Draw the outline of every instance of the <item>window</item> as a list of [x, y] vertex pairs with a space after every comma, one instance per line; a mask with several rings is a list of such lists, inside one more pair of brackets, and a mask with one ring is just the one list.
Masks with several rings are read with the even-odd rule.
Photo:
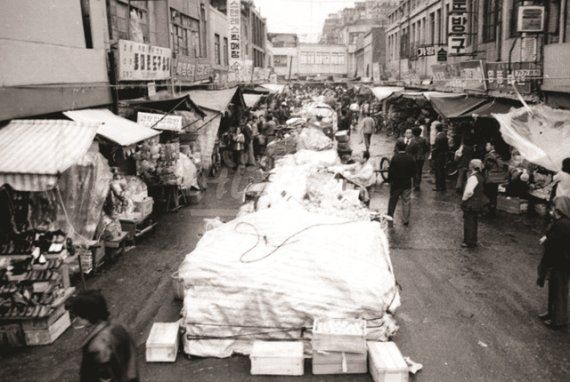
[[229, 66], [229, 47], [228, 38], [224, 37], [223, 40], [223, 63], [225, 66]]
[[546, 12], [545, 20], [546, 44], [557, 43], [559, 42], [559, 32], [560, 14], [561, 0], [546, 0], [545, 3], [545, 14]]
[[276, 67], [287, 67], [288, 63], [288, 56], [286, 55], [275, 55], [273, 58], [275, 68]]
[[[113, 32], [117, 34], [113, 38], [130, 40], [132, 35], [129, 37], [130, 27], [130, 18], [129, 5], [121, 2], [116, 2], [116, 14], [113, 23]], [[149, 37], [148, 16], [146, 2], [142, 1], [136, 3], [136, 6], [132, 5], [131, 4], [130, 11], [136, 12], [138, 17], [140, 26], [143, 33], [144, 42], [149, 43]]]
[[172, 29], [171, 33], [173, 52], [175, 53], [192, 57], [199, 57], [200, 48], [198, 40], [199, 26], [199, 21], [179, 12], [175, 9], [171, 9], [171, 15]]
[[217, 65], [221, 65], [221, 60], [220, 47], [221, 49], [220, 42], [220, 35], [218, 34], [214, 34], [214, 48], [215, 62]]
[[484, 0], [483, 7], [483, 37], [483, 42], [491, 42], [496, 41], [497, 33], [498, 23], [500, 23], [500, 8], [497, 0]]
[[206, 39], [207, 29], [206, 12], [204, 3], [200, 5], [200, 15], [199, 32], [197, 37], [199, 46], [199, 57], [203, 57], [203, 58], [207, 57], [207, 45], [206, 47], [207, 41]]
[[447, 45], [448, 39], [448, 35], [449, 19], [450, 5], [446, 4], [445, 8], [444, 21], [442, 24], [443, 25], [442, 34], [443, 37], [442, 42]]
[[431, 13], [429, 17], [430, 18], [429, 31], [429, 37], [427, 43], [430, 44], [435, 44], [436, 42], [436, 38], [435, 34], [436, 30], [435, 23], [435, 13]]

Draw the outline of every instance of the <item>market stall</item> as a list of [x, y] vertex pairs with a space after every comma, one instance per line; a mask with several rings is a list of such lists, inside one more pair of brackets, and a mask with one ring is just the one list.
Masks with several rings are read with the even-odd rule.
[[74, 252], [78, 245], [89, 246], [95, 242], [96, 230], [110, 182], [110, 169], [93, 143], [99, 124], [57, 120], [15, 120], [0, 129], [0, 213], [3, 217], [0, 224], [0, 319], [3, 331], [11, 333], [11, 345], [40, 345], [52, 343], [70, 324], [69, 315], [64, 307], [64, 301], [74, 292], [70, 285], [69, 276], [76, 264], [81, 264]]

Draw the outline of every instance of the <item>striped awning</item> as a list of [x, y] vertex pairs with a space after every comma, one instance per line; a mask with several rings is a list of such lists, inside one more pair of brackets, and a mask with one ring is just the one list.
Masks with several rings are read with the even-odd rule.
[[99, 123], [84, 123], [62, 120], [14, 120], [0, 130], [0, 186], [8, 184], [17, 191], [44, 191], [54, 188], [61, 173], [79, 161], [88, 150], [95, 136]]
[[91, 122], [100, 123], [97, 134], [102, 136], [122, 146], [128, 146], [159, 135], [160, 131], [154, 130], [138, 124], [134, 122], [116, 115], [109, 110], [105, 109], [86, 109], [64, 112], [64, 115], [77, 122]]

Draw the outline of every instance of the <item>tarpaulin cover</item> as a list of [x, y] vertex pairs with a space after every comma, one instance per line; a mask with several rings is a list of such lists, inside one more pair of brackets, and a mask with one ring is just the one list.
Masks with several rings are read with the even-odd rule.
[[488, 101], [484, 98], [464, 96], [456, 98], [457, 97], [441, 97], [431, 96], [430, 101], [436, 112], [445, 118], [457, 118], [486, 103]]
[[192, 253], [187, 255], [178, 272], [185, 289], [183, 324], [186, 330], [184, 352], [199, 356], [228, 357], [234, 352], [247, 353], [253, 339], [299, 339], [308, 337], [302, 335], [302, 328], [311, 328], [314, 319], [319, 317], [340, 318], [362, 317], [373, 320], [368, 335], [369, 339], [384, 340], [397, 329], [384, 325], [383, 320], [387, 319], [386, 311], [396, 309], [400, 302], [390, 259], [387, 240], [378, 223], [367, 221], [355, 221], [308, 212], [301, 209], [271, 208], [235, 219], [205, 234]]
[[252, 94], [246, 93], [248, 94], [243, 94], [244, 100], [247, 107], [250, 108], [254, 107], [259, 101], [262, 97], [264, 95], [260, 94]]
[[238, 87], [221, 90], [193, 90], [187, 93], [195, 103], [201, 107], [217, 111], [222, 113], [226, 111], [230, 103], [234, 103], [241, 107], [245, 107], [245, 102], [242, 94]]
[[124, 104], [140, 111], [152, 112], [156, 113], [161, 112], [167, 113], [175, 110], [182, 111], [192, 111], [202, 116], [204, 115], [204, 111], [186, 94], [175, 98], [170, 98], [147, 100], [142, 100], [120, 101]]
[[501, 134], [505, 142], [519, 150], [522, 156], [529, 161], [555, 172], [561, 170], [562, 160], [570, 156], [570, 111], [554, 109], [544, 105], [538, 105], [514, 110], [507, 114], [493, 114], [493, 117], [499, 121]]
[[160, 132], [143, 126], [124, 118], [118, 116], [106, 109], [87, 109], [83, 110], [68, 111], [63, 114], [77, 122], [90, 122], [101, 123], [96, 133], [122, 146], [129, 146], [160, 134]]
[[[72, 238], [74, 243], [89, 245], [94, 238], [96, 228], [101, 216], [103, 205], [107, 196], [112, 175], [106, 159], [99, 152], [95, 145], [92, 150], [86, 153], [78, 162], [63, 173], [58, 182], [58, 189], [52, 191], [61, 194], [57, 212], [58, 226]], [[63, 209], [60, 203], [63, 202]]]
[[523, 105], [519, 102], [500, 99], [492, 99], [487, 102], [463, 115], [469, 117], [476, 115], [479, 117], [491, 117], [492, 119], [492, 114], [504, 114], [509, 113], [512, 109], [516, 109], [521, 107]]
[[406, 89], [402, 87], [390, 87], [382, 86], [380, 87], [375, 87], [371, 88], [372, 91], [374, 95], [379, 101], [384, 101], [382, 100], [386, 99], [395, 93], [402, 92]]
[[14, 120], [0, 130], [0, 185], [8, 184], [17, 191], [46, 191], [56, 186], [58, 176], [79, 160], [88, 150], [95, 136], [99, 123], [85, 123], [63, 120]]
[[272, 93], [279, 93], [283, 92], [286, 86], [287, 85], [279, 84], [261, 84], [260, 86], [267, 89]]
[[[221, 120], [221, 114], [214, 111], [205, 110], [206, 115], [203, 119], [189, 125], [185, 129], [187, 132], [196, 134], [198, 143], [200, 148], [202, 166], [205, 168], [210, 168], [212, 164], [212, 156]], [[177, 113], [185, 118], [186, 112]]]

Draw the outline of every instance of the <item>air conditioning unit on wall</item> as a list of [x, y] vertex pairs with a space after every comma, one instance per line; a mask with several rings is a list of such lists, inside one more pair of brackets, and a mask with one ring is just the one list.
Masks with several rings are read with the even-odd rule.
[[517, 24], [517, 32], [526, 33], [539, 33], [544, 31], [545, 17], [545, 6], [520, 6], [519, 8]]

